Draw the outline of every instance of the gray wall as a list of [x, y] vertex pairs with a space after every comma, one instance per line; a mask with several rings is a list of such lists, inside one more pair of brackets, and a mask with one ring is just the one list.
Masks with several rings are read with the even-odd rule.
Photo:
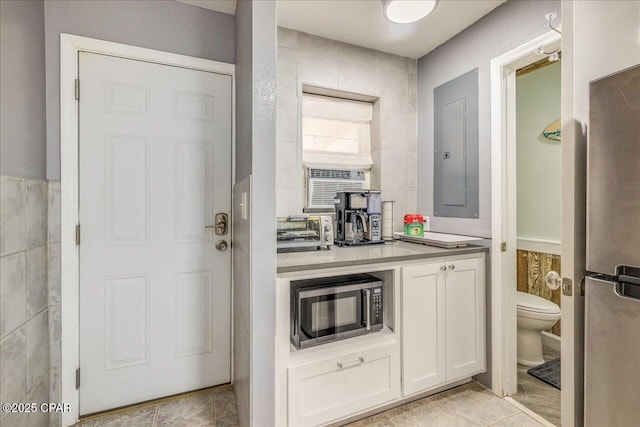
[[[477, 22], [418, 61], [418, 207], [418, 211], [429, 216], [433, 215], [433, 122], [434, 118], [433, 99], [433, 89], [438, 86], [478, 66], [479, 87], [479, 219], [445, 218], [439, 217], [430, 219], [432, 231], [448, 232], [486, 237], [490, 237], [491, 229], [491, 144], [490, 89], [490, 60], [516, 47], [549, 31], [544, 15], [552, 11], [560, 14], [560, 0], [540, 1], [511, 0], [497, 8]], [[559, 15], [556, 22], [561, 20]]]
[[[258, 1], [242, 1], [237, 3], [236, 18], [236, 129], [236, 181], [234, 211], [238, 212], [242, 193], [247, 192], [249, 204], [250, 218], [250, 233], [245, 224], [236, 215], [233, 222], [237, 225], [234, 244], [234, 309], [240, 312], [234, 319], [241, 317], [241, 324], [234, 324], [235, 356], [234, 377], [241, 426], [272, 426], [275, 422], [275, 293], [276, 267], [275, 193], [276, 51], [276, 2]], [[252, 184], [250, 190], [247, 179], [250, 175]]]
[[253, 36], [252, 25], [252, 13], [251, 4], [246, 2], [238, 2], [235, 17], [236, 21], [235, 32], [236, 44], [235, 49], [236, 71], [236, 173], [237, 181], [251, 174], [252, 162], [252, 138], [252, 110], [253, 106], [252, 97], [253, 84], [252, 86], [253, 59], [252, 40]]
[[45, 114], [45, 73], [44, 10], [43, 1], [2, 1], [0, 8], [0, 90], [1, 94], [0, 101], [0, 173], [23, 177], [44, 178], [46, 173]]
[[45, 2], [46, 83], [47, 87], [46, 109], [47, 121], [47, 178], [52, 179], [60, 179], [60, 145], [59, 76], [60, 33], [66, 33], [208, 59], [231, 63], [235, 62], [234, 49], [234, 17], [232, 16], [173, 1], [130, 0], [116, 1], [92, 0], [58, 0]]
[[[0, 165], [0, 302], [0, 402], [49, 402], [49, 346], [47, 270], [47, 183], [41, 179], [46, 175], [45, 110], [44, 6], [42, 1], [3, 1], [0, 5]], [[40, 412], [32, 414], [0, 413], [0, 425], [49, 425], [49, 414]], [[40, 178], [25, 179], [16, 177]]]

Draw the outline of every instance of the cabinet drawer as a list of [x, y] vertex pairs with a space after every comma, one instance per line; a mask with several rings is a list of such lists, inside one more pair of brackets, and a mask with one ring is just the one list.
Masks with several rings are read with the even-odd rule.
[[313, 426], [326, 424], [398, 398], [400, 394], [399, 344], [395, 343], [355, 353], [351, 353], [305, 365], [289, 368], [288, 382], [289, 426]]

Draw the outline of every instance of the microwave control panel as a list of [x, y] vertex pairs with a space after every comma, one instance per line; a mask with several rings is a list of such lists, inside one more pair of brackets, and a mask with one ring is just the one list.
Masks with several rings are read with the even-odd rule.
[[383, 321], [383, 293], [382, 286], [372, 288], [371, 299], [372, 297], [371, 306], [371, 325], [382, 325]]

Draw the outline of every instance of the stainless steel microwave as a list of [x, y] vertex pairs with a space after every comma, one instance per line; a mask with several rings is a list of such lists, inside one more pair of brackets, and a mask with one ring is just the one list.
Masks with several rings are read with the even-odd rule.
[[379, 279], [368, 274], [354, 274], [349, 275], [294, 281], [290, 284], [291, 341], [296, 348], [300, 349], [381, 330], [383, 326], [384, 299], [383, 282]]

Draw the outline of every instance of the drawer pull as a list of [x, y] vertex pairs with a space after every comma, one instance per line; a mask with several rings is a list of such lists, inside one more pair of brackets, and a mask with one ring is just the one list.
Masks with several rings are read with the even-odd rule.
[[341, 369], [353, 366], [357, 366], [365, 362], [365, 361], [364, 357], [360, 356], [357, 361], [346, 363], [344, 364], [340, 362], [337, 362], [337, 368], [340, 369]]

